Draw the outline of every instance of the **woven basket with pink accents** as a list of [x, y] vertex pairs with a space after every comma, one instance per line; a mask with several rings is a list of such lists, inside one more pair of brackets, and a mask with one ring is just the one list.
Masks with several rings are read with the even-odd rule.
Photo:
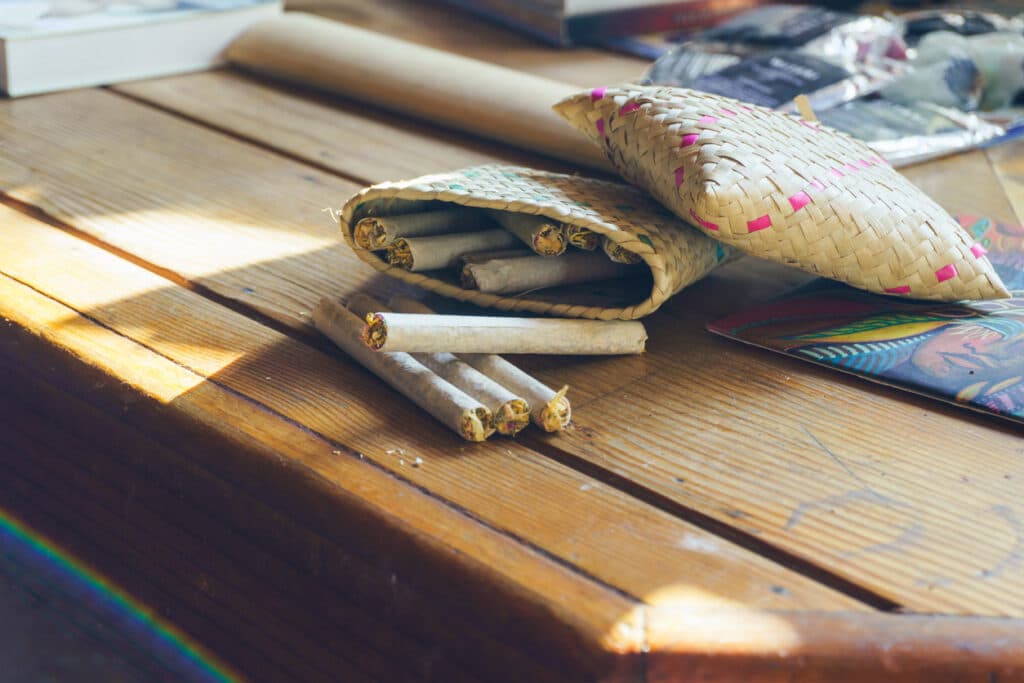
[[558, 103], [554, 109], [604, 150], [622, 176], [650, 192], [677, 215], [714, 238], [750, 254], [763, 257], [877, 293], [933, 300], [991, 299], [1010, 296], [979, 244], [974, 243], [952, 217], [864, 144], [844, 134], [794, 116], [710, 94], [679, 88], [627, 85], [584, 92]]

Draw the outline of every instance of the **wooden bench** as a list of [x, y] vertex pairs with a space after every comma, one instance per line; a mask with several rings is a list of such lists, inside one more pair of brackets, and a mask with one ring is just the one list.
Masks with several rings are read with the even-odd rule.
[[[310, 309], [320, 297], [397, 287], [346, 252], [333, 215], [348, 196], [367, 184], [496, 160], [564, 170], [565, 165], [361, 105], [223, 70], [0, 102], [0, 403], [2, 407], [0, 505], [104, 574], [196, 640], [241, 677], [257, 681], [876, 680], [883, 672], [908, 680], [1021, 680], [1024, 663], [1024, 444], [1017, 426], [712, 337], [704, 324], [807, 280], [800, 272], [741, 259], [685, 291], [649, 319], [650, 353], [628, 358], [527, 358], [522, 365], [552, 385], [571, 384], [575, 424], [569, 432], [467, 445], [336, 351], [311, 328]], [[643, 62], [593, 50], [556, 51], [451, 10], [401, 1], [332, 0], [291, 5], [381, 32], [588, 87], [636, 76]], [[947, 209], [1024, 223], [1024, 142], [911, 167], [905, 173]]]

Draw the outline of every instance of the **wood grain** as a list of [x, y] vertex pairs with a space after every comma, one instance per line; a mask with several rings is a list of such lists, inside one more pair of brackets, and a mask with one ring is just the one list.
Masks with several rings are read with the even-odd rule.
[[[243, 394], [277, 414], [345, 446], [486, 521], [633, 595], [643, 595], [657, 587], [680, 582], [693, 582], [707, 592], [751, 604], [782, 606], [852, 603], [732, 546], [545, 458], [512, 441], [495, 441], [476, 447], [461, 443], [390, 391], [368, 381], [368, 375], [343, 358], [333, 359], [167, 282], [157, 276], [61, 232], [4, 210], [8, 228], [0, 238], [0, 271], [49, 294], [101, 324], [106, 325], [218, 384]], [[306, 453], [300, 461], [338, 480], [336, 459]], [[75, 262], [55, 267], [62, 253], [75, 253]], [[644, 529], [644, 543], [636, 543], [637, 529]], [[411, 466], [413, 457], [422, 457], [422, 467]], [[111, 291], [118, 291], [119, 300], [109, 302]], [[390, 427], [396, 423], [405, 427], [400, 434]]]
[[944, 208], [952, 214], [983, 214], [1002, 222], [1021, 223], [1018, 211], [1021, 201], [1024, 197], [1024, 185], [1005, 185], [992, 158], [995, 154], [1018, 158], [1024, 151], [1024, 140], [1018, 140], [986, 151], [972, 151], [901, 169], [901, 172]]
[[[577, 429], [557, 445], [581, 459], [598, 463], [647, 488], [830, 568], [913, 610], [1020, 615], [1024, 607], [1024, 574], [1020, 565], [1021, 480], [1024, 476], [1024, 456], [1018, 427], [1001, 422], [697, 332], [723, 311], [700, 311], [699, 301], [719, 300], [725, 305], [756, 280], [758, 273], [737, 274], [706, 282], [670, 302], [668, 310], [645, 320], [652, 340], [647, 355], [631, 369], [636, 378], [605, 395], [576, 409]], [[605, 386], [618, 378], [613, 361], [567, 362], [559, 375], [570, 382], [594, 381]], [[616, 414], [614, 427], [593, 417]]]
[[[99, 457], [78, 445], [71, 461], [64, 454], [71, 450], [49, 435], [43, 441], [37, 458], [6, 463], [11, 472], [5, 492], [15, 496], [21, 507], [32, 501], [43, 501], [30, 507], [50, 517], [41, 521], [44, 528], [54, 525], [65, 530], [77, 550], [93, 546], [105, 557], [116, 558], [119, 566], [141, 567], [146, 577], [154, 576], [162, 588], [177, 596], [183, 582], [192, 596], [185, 604], [210, 611], [206, 597], [221, 605], [212, 609], [221, 626], [205, 634], [216, 644], [225, 637], [223, 630], [240, 619], [260, 630], [254, 644], [265, 649], [278, 648], [265, 638], [282, 638], [304, 662], [298, 667], [300, 680], [331, 680], [346, 649], [315, 650], [317, 638], [331, 640], [330, 617], [322, 614], [313, 638], [302, 637], [303, 626], [310, 618], [297, 602], [275, 605], [273, 599], [255, 599], [248, 591], [257, 591], [279, 578], [280, 561], [271, 557], [271, 567], [255, 570], [263, 579], [256, 583], [248, 566], [278, 543], [265, 544], [262, 550], [243, 541], [232, 529], [203, 529], [200, 535], [207, 543], [191, 540], [203, 515], [199, 510], [182, 515], [177, 506], [235, 498], [235, 506], [215, 512], [216, 517], [255, 532], [280, 522], [266, 523], [263, 500], [238, 500], [239, 493], [232, 488], [245, 489], [257, 454], [246, 452], [232, 459], [230, 449], [184, 444], [190, 456], [166, 452], [190, 430], [178, 430], [167, 410], [219, 423], [222, 410], [234, 415], [232, 423], [245, 431], [253, 430], [263, 444], [276, 436], [272, 445], [280, 448], [280, 438], [301, 449], [286, 427], [263, 424], [249, 402], [233, 407], [230, 394], [214, 404], [209, 395], [219, 393], [216, 379], [207, 381], [156, 409], [164, 413], [159, 424], [175, 432], [175, 440], [149, 446], [140, 437], [117, 435], [123, 454]], [[721, 595], [707, 594], [699, 585], [687, 582], [664, 586], [646, 598], [653, 611], [617, 607], [618, 619], [604, 630], [600, 645], [611, 650], [612, 660], [604, 656], [595, 665], [628, 676], [628, 669], [643, 641], [652, 653], [644, 658], [649, 680], [678, 680], [695, 666], [712, 680], [729, 680], [739, 671], [757, 671], [761, 681], [779, 681], [801, 676], [800, 680], [821, 680], [820, 676], [832, 672], [872, 675], [884, 670], [892, 674], [893, 656], [880, 654], [895, 642], [909, 653], [901, 659], [896, 680], [965, 680], [963, 673], [979, 670], [1000, 672], [1004, 680], [1015, 680], [1021, 670], [1021, 653], [970, 645], [974, 657], [936, 670], [946, 659], [937, 655], [934, 661], [926, 655], [948, 646], [951, 638], [960, 643], [987, 643], [986, 637], [1007, 643], [1004, 633], [1021, 627], [1007, 622], [996, 622], [976, 629], [972, 623], [944, 622], [937, 625], [936, 640], [931, 636], [932, 622], [906, 622], [896, 614], [877, 620], [855, 614], [824, 616], [807, 613], [771, 611], [743, 606]], [[27, 278], [32, 268], [18, 270], [17, 278], [33, 284], [33, 290], [4, 276], [0, 278], [0, 301], [18, 301], [17, 312], [1, 309], [9, 324], [0, 330], [0, 348], [7, 350], [0, 358], [0, 377], [30, 389], [30, 395], [44, 408], [54, 405], [54, 394], [61, 395], [62, 412], [82, 413], [73, 423], [103, 432], [118, 423], [73, 399], [69, 404], [66, 395], [81, 396], [82, 392], [102, 410], [114, 408], [121, 422], [159, 429], [140, 404], [152, 402], [146, 394], [154, 388], [152, 378], [188, 374], [179, 364], [164, 368], [165, 373], [153, 373], [168, 361], [100, 324], [111, 320], [90, 310], [90, 319], [68, 324], [76, 319], [74, 312], [37, 293], [38, 283]], [[14, 215], [5, 224], [29, 223], [36, 232], [30, 241], [38, 245], [38, 253], [26, 248], [28, 241], [18, 243], [24, 262], [36, 261], [40, 270], [50, 270], [41, 254], [67, 252], [67, 246], [59, 243], [74, 238]], [[440, 608], [434, 600], [418, 607], [443, 619], [446, 634], [465, 637], [460, 628], [480, 630], [474, 621], [460, 621], [460, 608], [446, 599]], [[87, 371], [77, 379], [81, 362], [95, 363], [102, 377], [116, 364], [135, 368], [134, 376], [117, 373], [128, 380], [108, 393]], [[97, 261], [115, 277], [125, 267], [151, 275], [90, 246], [77, 254], [81, 262]], [[278, 501], [301, 507], [309, 502], [309, 494], [297, 498], [277, 466], [269, 486], [276, 490]], [[532, 680], [547, 680], [552, 662], [544, 662], [539, 669], [527, 663], [503, 660], [506, 673], [514, 672], [517, 681], [525, 674]], [[693, 646], [697, 641], [691, 621], [718, 624], [717, 636], [707, 636], [717, 643], [715, 654]], [[633, 615], [648, 627], [651, 640], [630, 641], [620, 629]], [[777, 653], [780, 624], [799, 631], [799, 641], [787, 640], [786, 653], [780, 660]], [[318, 566], [334, 566], [349, 580], [338, 585], [339, 591], [352, 586], [353, 556], [348, 556], [341, 562]], [[331, 585], [337, 573], [320, 569], [313, 591]], [[82, 283], [97, 277], [96, 290], [108, 286], [95, 270], [88, 279], [81, 270], [68, 278]], [[372, 656], [361, 661], [359, 667], [387, 675], [387, 661], [375, 668]], [[169, 492], [159, 480], [151, 477], [165, 467], [173, 482]], [[543, 625], [557, 627], [549, 612], [551, 596], [538, 596], [546, 606]], [[341, 477], [348, 489], [370, 483], [360, 476]], [[219, 475], [192, 476], [198, 466], [219, 468]], [[217, 492], [216, 477], [232, 477], [226, 494]], [[379, 578], [388, 593], [396, 589], [393, 572], [389, 587], [386, 569]], [[127, 548], [110, 541], [109, 533], [131, 539]], [[352, 610], [335, 599], [329, 602], [335, 620], [338, 610]], [[469, 540], [478, 556], [486, 546], [478, 536]], [[360, 524], [347, 532], [375, 533], [373, 525]], [[533, 593], [545, 586], [535, 574], [529, 584]], [[472, 586], [460, 581], [455, 589], [463, 598]], [[144, 589], [142, 593], [160, 604], [169, 600]], [[65, 349], [82, 355], [78, 358], [56, 359]], [[727, 642], [735, 642], [742, 657], [727, 653]], [[127, 456], [138, 445], [144, 445], [145, 457]], [[351, 514], [340, 510], [333, 517], [334, 528], [338, 519], [352, 519]], [[402, 496], [403, 516], [411, 513], [410, 500]], [[77, 338], [89, 340], [87, 347], [65, 344]], [[419, 574], [408, 581], [415, 587], [428, 579]], [[294, 536], [291, 532], [272, 535], [271, 541]], [[152, 310], [167, 310], [154, 300], [146, 307]], [[777, 624], [768, 632], [751, 624]], [[265, 674], [281, 661], [280, 656], [260, 673]], [[563, 672], [559, 680], [575, 680], [577, 676]], [[705, 553], [711, 550], [707, 540], [692, 542], [703, 544]], [[135, 589], [140, 581], [130, 578], [126, 582]], [[484, 641], [483, 653], [497, 643]], [[390, 535], [389, 550], [400, 537]], [[451, 528], [450, 522], [443, 526], [451, 533], [464, 533]], [[332, 501], [338, 505], [338, 491], [332, 491]], [[31, 337], [42, 334], [49, 339], [34, 341]], [[837, 647], [840, 642], [849, 642], [851, 649]], [[282, 672], [273, 674], [274, 679], [286, 680]], [[850, 634], [849, 640], [836, 636], [837, 632]], [[359, 638], [343, 641], [351, 648]], [[424, 574], [431, 575], [426, 566], [417, 564]], [[506, 680], [493, 674], [484, 680]], [[766, 647], [775, 652], [768, 662]], [[322, 550], [316, 550], [317, 558], [327, 557]], [[163, 386], [154, 394], [167, 395]], [[299, 597], [308, 597], [308, 592], [299, 590]], [[278, 459], [289, 457], [278, 450]], [[575, 598], [595, 599], [594, 594]], [[104, 462], [112, 457], [122, 462]], [[591, 648], [588, 663], [596, 653]], [[493, 578], [487, 582], [493, 591]], [[286, 595], [296, 589], [288, 586]], [[149, 353], [148, 362], [140, 362]], [[408, 672], [399, 669], [399, 677]], [[120, 268], [107, 260], [122, 264]]]
[[[506, 663], [513, 674], [523, 668], [515, 661], [526, 656], [544, 671], [578, 672], [614, 671], [617, 653], [637, 652], [643, 635], [630, 622], [635, 603], [576, 574], [350, 453], [342, 458], [331, 454], [331, 444], [290, 422], [268, 418], [266, 410], [106, 328], [77, 317], [73, 311], [6, 277], [0, 278], [5, 365], [55, 381], [74, 396], [86, 396], [109, 415], [111, 410], [129, 424], [142, 423], [155, 430], [155, 438], [185, 447], [191, 458], [276, 506], [282, 504], [309, 529], [335, 539], [343, 547], [390, 569], [378, 569], [374, 586], [377, 599], [404, 615], [393, 591], [400, 585], [431, 586], [433, 614], [454, 625], [472, 623], [472, 632], [456, 632], [457, 637], [487, 642], [492, 674]], [[317, 456], [333, 465], [330, 480], [300, 460]], [[523, 648], [510, 661], [502, 654], [509, 638]], [[120, 377], [116, 385], [104, 385], [97, 377]], [[339, 571], [353, 575], [352, 566], [342, 563]]]
[[[738, 529], [746, 539], [765, 541], [882, 594], [891, 601], [919, 610], [1003, 613], [1022, 603], [1000, 599], [1001, 590], [1019, 596], [1022, 573], [1013, 559], [1017, 507], [1004, 496], [1019, 466], [1011, 435], [985, 423], [807, 368], [707, 339], [703, 322], [779, 291], [786, 275], [767, 284], [746, 273], [741, 261], [733, 273], [715, 277], [674, 300], [664, 315], [652, 317], [652, 353], [625, 363], [618, 359], [545, 361], [526, 364], [550, 383], [569, 382], [581, 388], [576, 432], [570, 440], [545, 442], [556, 456], [605, 471], [653, 493], [669, 513], [686, 515], [692, 510]], [[245, 249], [204, 249], [198, 231], [212, 244], [247, 243], [255, 238], [199, 202], [192, 241], [169, 240], [161, 223], [115, 207], [145, 190], [141, 177], [165, 177], [167, 200], [187, 205], [192, 197], [173, 188], [172, 171], [144, 156], [134, 162], [146, 173], [95, 175], [91, 158], [135, 135], [170, 159], [180, 154], [171, 143], [152, 142], [142, 131], [160, 131], [168, 140], [193, 139], [207, 164], [193, 166], [195, 186], [221, 183], [218, 201], [258, 224], [288, 225], [290, 210], [300, 215], [288, 190], [305, 174], [297, 163], [278, 160], [270, 174], [277, 183], [226, 186], [214, 169], [229, 158], [231, 167], [269, 169], [267, 154], [110, 95], [94, 92], [65, 94], [45, 115], [28, 101], [15, 103], [11, 129], [26, 131], [11, 157], [17, 163], [60, 155], [61, 164], [36, 162], [31, 181], [43, 189], [36, 203], [72, 225], [238, 302], [252, 305], [246, 286], [259, 292], [259, 308], [300, 329], [306, 325], [303, 313], [322, 291], [336, 295], [376, 282], [362, 276], [350, 256], [335, 246], [245, 267], [238, 262]], [[964, 502], [985, 521], [929, 519], [933, 507], [949, 511], [948, 491], [916, 490], [914, 470], [931, 469], [941, 453], [953, 478], [975, 463], [947, 453], [946, 443], [961, 443], [964, 429], [991, 451], [988, 474], [963, 491]], [[860, 485], [827, 457], [805, 430], [835, 453], [881, 462], [880, 479], [894, 474], [884, 464], [908, 458], [899, 479], [908, 490], [885, 506], [858, 499]], [[823, 401], [842, 415], [870, 415], [870, 424], [889, 424], [897, 436], [891, 440], [851, 417], [841, 433], [828, 413], [814, 409]], [[233, 359], [212, 341], [209, 350], [189, 361], [209, 375]], [[781, 429], [785, 436], [760, 440], [757, 460], [734, 446], [745, 432], [772, 434]], [[838, 526], [804, 523], [832, 517], [830, 502], [843, 495], [854, 495]], [[297, 362], [276, 352], [257, 354], [274, 378]], [[659, 583], [638, 565], [629, 590], [640, 597]], [[666, 397], [655, 407], [642, 400], [654, 375]], [[68, 151], [59, 144], [58, 130], [73, 130], [82, 142]], [[289, 198], [279, 204], [249, 204], [251, 192]], [[87, 209], [97, 195], [111, 204], [99, 217]], [[635, 449], [649, 440], [667, 444], [644, 457]], [[915, 440], [923, 410], [934, 426]], [[11, 192], [20, 199], [32, 200], [31, 185], [24, 184]], [[794, 524], [786, 524], [800, 505], [813, 507]], [[246, 384], [246, 393], [264, 396], [268, 385]], [[153, 322], [135, 323], [139, 335], [154, 334]], [[732, 460], [746, 476], [742, 481], [722, 463]], [[344, 443], [373, 445], [369, 432], [359, 442], [345, 434]], [[778, 480], [760, 478], [773, 467], [786, 473]], [[990, 567], [1000, 567], [999, 577], [978, 578]], [[648, 435], [637, 442], [631, 434], [639, 424]], [[82, 121], [74, 111], [104, 112]], [[680, 425], [688, 424], [691, 436], [679, 440]], [[321, 185], [343, 182], [318, 173]], [[413, 449], [416, 439], [403, 439], [400, 448]], [[774, 396], [764, 410], [759, 394]], [[795, 377], [782, 391], [779, 377]], [[334, 226], [313, 226], [315, 236]], [[974, 547], [968, 558], [952, 560]], [[658, 339], [678, 341], [658, 347]], [[976, 539], [979, 527], [991, 530]]]
[[[454, 133], [445, 136], [443, 143], [437, 140], [435, 131], [428, 125], [411, 121], [364, 103], [329, 96], [283, 84], [268, 83], [235, 71], [220, 70], [209, 72], [121, 84], [113, 87], [113, 91], [160, 107], [265, 146], [362, 184], [419, 176], [426, 166], [440, 172], [486, 163], [500, 162], [536, 166], [540, 160], [513, 148]], [[568, 170], [556, 162], [543, 159], [540, 166], [554, 170]], [[381, 149], [402, 149], [402, 154], [380, 154]]]
[[[35, 410], [48, 410], [59, 400], [63, 414], [46, 418], [26, 410], [26, 402], [3, 401], [4, 413], [15, 427], [0, 435], [4, 464], [30, 487], [40, 481], [47, 495], [32, 495], [14, 508], [34, 519], [33, 527], [81, 550], [86, 560], [128, 588], [148, 579], [159, 581], [160, 592], [143, 591], [158, 602], [148, 606], [192, 632], [189, 615], [178, 616], [184, 605], [195, 603], [197, 612], [213, 612], [226, 626], [207, 634], [203, 644], [217, 652], [245, 652], [245, 646], [268, 636], [280, 641], [259, 651], [274, 652], [271, 661], [287, 670], [307, 671], [303, 679], [335, 680], [336, 671], [348, 671], [346, 679], [398, 680], [426, 667], [434, 677], [457, 681], [475, 680], [472, 661], [458, 661], [457, 652], [437, 638], [428, 644], [409, 634], [410, 619], [392, 623], [382, 620], [381, 604], [370, 600], [371, 591], [353, 581], [351, 567], [361, 560], [337, 551], [257, 500], [192, 464], [179, 454], [55, 389], [30, 380], [14, 370], [4, 377], [32, 390], [30, 400]], [[233, 664], [260, 681], [261, 660], [241, 654]], [[107, 450], [81, 431], [116, 438], [117, 447]], [[388, 585], [387, 591], [403, 594], [403, 602], [422, 604], [405, 586]], [[332, 567], [347, 567], [348, 576], [340, 577]], [[401, 651], [408, 659], [400, 663], [390, 654]], [[310, 663], [325, 665], [312, 674], [308, 670]], [[8, 506], [16, 502], [5, 495]]]

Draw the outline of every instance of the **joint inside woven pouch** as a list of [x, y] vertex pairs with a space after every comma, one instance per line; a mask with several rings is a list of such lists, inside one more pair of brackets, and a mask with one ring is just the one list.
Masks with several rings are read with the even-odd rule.
[[[653, 279], [650, 269], [642, 262], [638, 265], [629, 267], [627, 276], [582, 283], [531, 289], [521, 292], [505, 292], [498, 295], [503, 298], [542, 303], [553, 303], [584, 307], [623, 308], [635, 305], [650, 297]], [[353, 230], [364, 217], [385, 218], [461, 207], [458, 203], [438, 200], [412, 200], [396, 198], [369, 198], [354, 209], [348, 230]], [[462, 289], [467, 281], [472, 284], [473, 277], [464, 278], [461, 266], [422, 271], [415, 274]], [[566, 258], [606, 258], [601, 249], [589, 251], [572, 247], [562, 256], [542, 256], [525, 253], [524, 258], [551, 260]], [[495, 224], [487, 214], [495, 209], [473, 208], [479, 212], [481, 231], [494, 229]], [[411, 260], [405, 243], [393, 252], [406, 267]], [[387, 263], [388, 252], [383, 250], [362, 253]], [[557, 214], [540, 214], [557, 222]]]

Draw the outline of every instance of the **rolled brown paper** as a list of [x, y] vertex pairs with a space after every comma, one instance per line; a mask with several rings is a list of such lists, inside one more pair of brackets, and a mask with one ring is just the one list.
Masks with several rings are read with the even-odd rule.
[[[530, 417], [530, 407], [527, 401], [454, 355], [446, 352], [411, 354], [415, 359], [439, 376], [481, 403], [491, 411], [493, 427], [502, 435], [513, 436], [528, 425]], [[390, 311], [389, 307], [370, 296], [359, 292], [350, 298], [347, 305], [350, 311], [361, 318], [373, 312]]]
[[606, 172], [613, 170], [601, 151], [591, 147], [585, 138], [572, 130], [550, 108], [579, 89], [574, 86], [422, 46], [308, 14], [288, 13], [253, 26], [228, 47], [225, 58], [238, 66], [369, 102], [408, 116], [413, 116]]
[[449, 233], [479, 231], [493, 226], [484, 212], [470, 208], [458, 207], [433, 211], [403, 214], [394, 216], [369, 216], [359, 221], [353, 229], [353, 241], [361, 248], [371, 250], [382, 250], [399, 238], [437, 235]]
[[446, 351], [453, 353], [571, 354], [578, 355], [636, 354], [644, 352], [647, 334], [643, 324], [638, 321], [603, 321], [568, 319], [379, 313], [368, 317], [363, 339], [369, 347], [377, 351], [402, 351], [413, 353]]
[[392, 265], [415, 272], [457, 267], [463, 255], [477, 251], [510, 248], [520, 244], [519, 239], [504, 229], [495, 229], [476, 232], [460, 233], [427, 237], [401, 238], [392, 243], [387, 250], [387, 262]]
[[348, 355], [465, 439], [471, 441], [483, 441], [493, 432], [491, 412], [477, 401], [435, 374], [407, 353], [376, 353], [367, 349], [360, 339], [360, 333], [364, 325], [361, 319], [339, 304], [326, 298], [321, 300], [313, 312], [315, 326]]
[[[571, 419], [571, 404], [566, 396], [568, 385], [557, 392], [502, 357], [494, 354], [463, 354], [460, 358], [484, 374], [516, 394], [525, 398], [531, 406], [531, 418], [536, 425], [549, 432], [561, 431], [567, 427]], [[389, 302], [390, 307], [398, 312], [433, 314], [433, 310], [421, 302], [406, 296], [396, 295]]]
[[488, 293], [520, 293], [549, 287], [570, 285], [603, 280], [623, 278], [639, 272], [635, 267], [609, 260], [605, 255], [598, 252], [572, 251], [555, 258], [550, 258], [538, 256], [508, 259], [493, 259], [479, 263], [467, 263], [463, 268], [461, 280], [464, 286]]
[[537, 254], [543, 256], [557, 256], [563, 254], [566, 250], [568, 243], [563, 224], [543, 216], [505, 211], [489, 211], [489, 215], [501, 226], [512, 233]]
[[491, 250], [467, 253], [460, 258], [463, 265], [470, 263], [480, 263], [498, 259], [509, 259], [529, 257], [534, 257], [536, 254], [531, 250], [524, 248]]

